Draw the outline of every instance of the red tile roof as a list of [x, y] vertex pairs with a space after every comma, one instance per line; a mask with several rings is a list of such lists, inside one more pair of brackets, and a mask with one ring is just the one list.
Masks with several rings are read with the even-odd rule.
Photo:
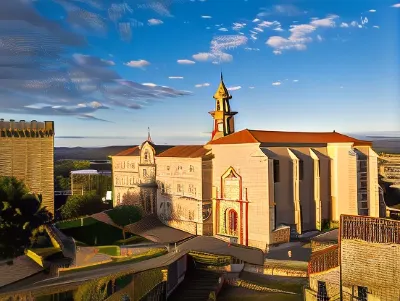
[[206, 155], [209, 150], [207, 149], [202, 145], [179, 145], [181, 146], [176, 146], [169, 149], [156, 156], [159, 157], [170, 157], [189, 158], [197, 158]]
[[237, 132], [210, 142], [208, 144], [234, 144], [257, 143], [299, 143], [304, 144], [308, 143], [313, 144], [340, 143], [353, 143], [356, 145], [372, 145], [372, 142], [359, 140], [336, 132], [290, 132], [272, 131], [252, 130], [244, 129], [244, 130]]
[[133, 146], [135, 147], [132, 147], [120, 152], [113, 156], [131, 156], [135, 154], [139, 147], [137, 146]]

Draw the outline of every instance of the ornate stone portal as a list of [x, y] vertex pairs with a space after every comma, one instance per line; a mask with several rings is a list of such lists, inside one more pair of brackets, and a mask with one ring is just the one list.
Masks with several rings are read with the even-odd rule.
[[[248, 204], [247, 200], [243, 199], [242, 177], [231, 167], [221, 176], [221, 191], [219, 196], [215, 195], [215, 215], [214, 219], [216, 234], [219, 235], [236, 238], [241, 244], [247, 244], [247, 232], [248, 224], [247, 220]], [[246, 237], [246, 242], [243, 241]]]

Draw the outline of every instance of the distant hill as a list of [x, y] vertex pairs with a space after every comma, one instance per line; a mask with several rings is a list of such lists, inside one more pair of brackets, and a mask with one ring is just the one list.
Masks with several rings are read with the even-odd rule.
[[90, 148], [84, 147], [55, 147], [55, 161], [64, 159], [83, 160], [107, 160], [109, 155], [114, 155], [132, 146], [109, 146], [107, 147], [94, 147]]

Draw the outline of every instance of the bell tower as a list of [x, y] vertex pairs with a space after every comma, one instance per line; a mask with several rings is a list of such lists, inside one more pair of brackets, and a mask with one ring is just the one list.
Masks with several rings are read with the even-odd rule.
[[215, 100], [215, 111], [208, 112], [212, 117], [214, 121], [212, 135], [212, 141], [230, 134], [234, 133], [234, 117], [238, 112], [231, 111], [229, 100], [233, 97], [229, 93], [224, 83], [223, 78], [222, 71], [220, 83], [216, 92], [213, 97]]

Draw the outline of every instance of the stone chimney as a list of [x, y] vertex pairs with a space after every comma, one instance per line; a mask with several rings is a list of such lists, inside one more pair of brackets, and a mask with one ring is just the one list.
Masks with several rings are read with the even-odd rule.
[[19, 129], [24, 131], [26, 129], [25, 120], [20, 120], [19, 123]]

